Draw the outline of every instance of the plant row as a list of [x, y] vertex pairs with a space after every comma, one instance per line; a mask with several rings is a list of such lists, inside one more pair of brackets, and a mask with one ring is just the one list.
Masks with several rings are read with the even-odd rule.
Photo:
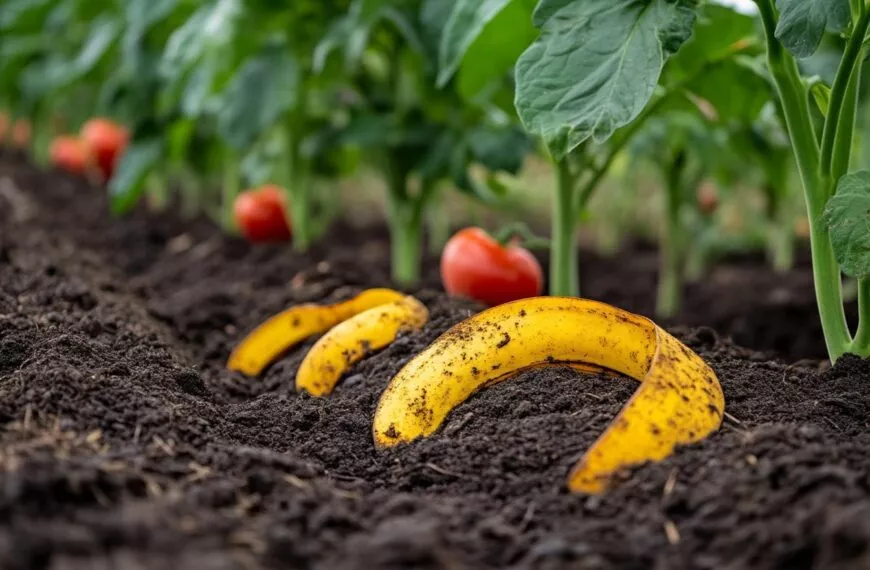
[[[626, 230], [621, 212], [596, 207], [596, 195], [611, 172], [657, 172], [661, 257], [658, 310], [664, 317], [677, 312], [684, 279], [703, 270], [696, 251], [731, 246], [715, 236], [720, 197], [745, 184], [759, 190], [763, 215], [747, 220], [737, 245], [761, 244], [778, 270], [790, 268], [794, 251], [792, 221], [803, 188], [821, 316], [832, 359], [850, 351], [870, 356], [870, 222], [870, 175], [849, 170], [859, 154], [862, 65], [870, 16], [863, 0], [757, 0], [757, 15], [698, 0], [296, 0], [287, 3], [258, 0], [61, 0], [6, 0], [0, 10], [0, 103], [10, 127], [26, 120], [35, 157], [60, 163], [58, 132], [82, 128], [81, 161], [107, 180], [114, 210], [125, 213], [144, 197], [157, 206], [176, 199], [188, 213], [204, 212], [255, 240], [289, 239], [304, 252], [337, 208], [333, 181], [363, 171], [376, 173], [383, 183], [395, 281], [409, 285], [419, 278], [424, 223], [448, 191], [459, 191], [487, 205], [501, 208], [512, 190], [507, 181], [535, 154], [550, 162], [554, 173], [548, 282], [551, 295], [580, 295], [577, 230], [591, 217], [605, 217], [617, 234]], [[448, 290], [481, 297], [491, 290], [509, 291], [507, 298], [484, 298], [490, 304], [538, 292], [542, 280], [537, 262], [519, 245], [530, 233], [515, 225], [495, 237], [466, 231], [448, 245], [442, 265]], [[862, 318], [854, 339], [843, 316], [842, 272], [856, 279]], [[632, 192], [611, 202], [639, 209], [649, 205]], [[112, 117], [96, 124], [116, 134], [95, 136], [92, 117]], [[99, 138], [117, 142], [112, 157]]]

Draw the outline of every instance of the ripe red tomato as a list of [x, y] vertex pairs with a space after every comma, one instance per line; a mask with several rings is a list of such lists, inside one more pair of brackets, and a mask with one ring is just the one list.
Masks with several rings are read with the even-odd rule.
[[245, 237], [252, 242], [277, 242], [289, 240], [292, 235], [291, 229], [285, 213], [285, 200], [282, 190], [274, 185], [264, 185], [257, 189], [248, 190], [238, 195], [234, 203], [234, 214], [236, 222]]
[[90, 163], [90, 155], [88, 147], [81, 139], [71, 136], [61, 136], [54, 139], [50, 148], [50, 154], [51, 162], [57, 167], [74, 174], [84, 174]]
[[90, 149], [96, 164], [104, 180], [109, 180], [113, 174], [117, 161], [121, 156], [126, 148], [129, 137], [128, 131], [123, 127], [108, 119], [102, 118], [95, 118], [86, 122], [83, 126], [80, 133], [82, 140], [86, 142]]
[[514, 244], [504, 246], [480, 228], [472, 227], [461, 230], [447, 242], [441, 257], [441, 275], [444, 286], [449, 294], [466, 296], [492, 306], [519, 299], [541, 295], [544, 278], [541, 267], [533, 255], [526, 249]]

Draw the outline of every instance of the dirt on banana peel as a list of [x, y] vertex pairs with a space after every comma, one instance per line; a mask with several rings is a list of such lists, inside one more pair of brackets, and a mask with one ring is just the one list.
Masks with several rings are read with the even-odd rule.
[[[141, 214], [117, 223], [108, 217], [103, 191], [39, 172], [9, 156], [0, 159], [0, 528], [0, 569], [161, 568], [207, 569], [278, 568], [379, 570], [400, 568], [631, 569], [745, 568], [850, 570], [870, 567], [870, 431], [870, 364], [848, 357], [830, 371], [813, 362], [787, 366], [733, 345], [709, 328], [670, 330], [714, 367], [725, 391], [729, 414], [722, 429], [708, 441], [683, 449], [664, 463], [642, 467], [601, 497], [572, 496], [564, 490], [564, 475], [635, 390], [637, 382], [558, 367], [530, 371], [479, 393], [454, 411], [441, 431], [430, 439], [384, 452], [374, 451], [370, 433], [372, 409], [391, 375], [443, 331], [478, 308], [472, 304], [448, 299], [430, 288], [414, 292], [430, 309], [431, 319], [420, 335], [406, 335], [356, 366], [329, 399], [295, 394], [292, 376], [310, 343], [303, 344], [254, 380], [224, 370], [225, 358], [243, 332], [290, 303], [344, 298], [348, 290], [387, 284], [385, 233], [338, 226], [308, 257], [278, 248], [256, 248], [218, 235], [208, 224]], [[431, 262], [424, 274], [438, 274]]]

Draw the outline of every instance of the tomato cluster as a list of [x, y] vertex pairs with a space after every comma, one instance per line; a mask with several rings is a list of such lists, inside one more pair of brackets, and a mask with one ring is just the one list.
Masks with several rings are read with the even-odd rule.
[[67, 135], [55, 137], [50, 149], [51, 162], [57, 167], [75, 174], [83, 174], [92, 169], [106, 182], [112, 178], [119, 160], [127, 147], [129, 136], [127, 129], [106, 118], [94, 118], [84, 124], [78, 137]]

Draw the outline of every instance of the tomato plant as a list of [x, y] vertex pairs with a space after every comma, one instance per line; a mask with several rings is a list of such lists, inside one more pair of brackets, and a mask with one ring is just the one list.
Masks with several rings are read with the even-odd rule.
[[448, 240], [441, 257], [440, 268], [442, 281], [448, 293], [468, 297], [492, 306], [528, 297], [540, 295], [543, 287], [543, 275], [541, 267], [534, 255], [514, 238], [503, 244], [478, 227], [463, 229]]
[[[576, 232], [592, 197], [613, 162], [649, 118], [668, 109], [692, 104], [694, 98], [714, 102], [726, 115], [749, 104], [757, 78], [734, 62], [737, 56], [755, 51], [752, 20], [722, 6], [704, 6], [701, 19], [696, 16], [696, 2], [689, 0], [620, 1], [614, 4], [611, 0], [502, 0], [483, 3], [461, 0], [454, 4], [444, 37], [441, 62], [442, 78], [450, 76], [484, 38], [498, 46], [497, 38], [512, 37], [521, 54], [515, 62], [515, 108], [527, 131], [539, 137], [548, 149], [556, 172], [556, 193], [553, 201], [550, 294], [576, 296], [579, 292]], [[534, 9], [532, 21], [541, 33], [525, 32], [523, 19], [514, 21], [509, 14], [520, 8]], [[729, 88], [748, 80], [747, 89], [736, 92]], [[690, 42], [697, 21], [699, 31]], [[503, 47], [490, 52], [509, 52]], [[501, 65], [504, 58], [494, 58]]]
[[[767, 66], [775, 83], [805, 195], [816, 293], [822, 325], [830, 358], [835, 361], [847, 352], [870, 357], [870, 250], [867, 246], [868, 227], [864, 219], [870, 199], [870, 174], [866, 171], [850, 172], [861, 79], [861, 69], [865, 56], [870, 14], [865, 2], [857, 0], [842, 0], [822, 4], [812, 10], [807, 10], [804, 2], [790, 1], [756, 0], [763, 25], [767, 50]], [[802, 79], [797, 59], [812, 55], [818, 48], [826, 29], [836, 30], [846, 36], [846, 44], [831, 86], [823, 88], [825, 104], [821, 106], [822, 124], [819, 130], [810, 107], [810, 85]], [[842, 273], [858, 279], [859, 322], [854, 337], [846, 320], [843, 304]]]
[[[466, 99], [456, 84], [444, 89], [436, 89], [438, 52], [445, 22], [453, 2], [442, 0], [426, 0], [422, 2], [376, 2], [356, 0], [348, 12], [323, 39], [315, 54], [318, 68], [326, 70], [342, 54], [341, 64], [349, 75], [348, 120], [344, 125], [336, 126], [329, 138], [333, 145], [354, 148], [361, 152], [381, 174], [386, 187], [387, 217], [391, 235], [391, 262], [393, 278], [400, 283], [414, 283], [419, 279], [424, 215], [447, 184], [488, 203], [496, 203], [504, 191], [491, 173], [501, 171], [516, 173], [531, 148], [530, 139], [506, 117], [491, 94], [475, 93], [478, 97], [472, 102]], [[488, 174], [482, 179], [475, 178], [470, 172], [472, 165], [482, 165]]]

